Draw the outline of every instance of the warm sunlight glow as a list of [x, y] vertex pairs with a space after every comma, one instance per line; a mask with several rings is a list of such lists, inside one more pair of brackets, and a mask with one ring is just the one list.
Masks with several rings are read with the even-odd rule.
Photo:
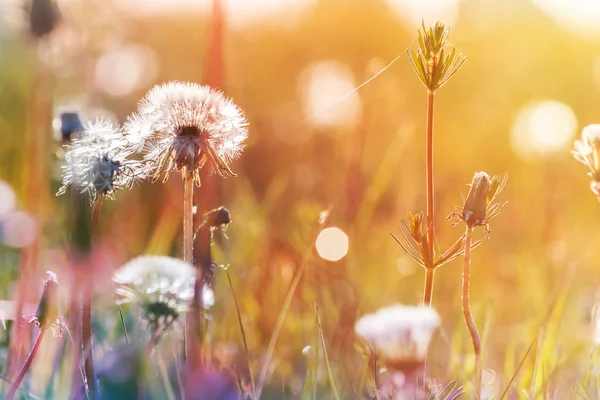
[[340, 229], [336, 227], [332, 227], [322, 230], [318, 236], [316, 243], [316, 248], [319, 256], [328, 261], [337, 261], [343, 258], [347, 254], [349, 247], [349, 243], [348, 236]]
[[387, 0], [388, 4], [397, 11], [398, 14], [409, 24], [413, 27], [420, 26], [422, 20], [424, 20], [426, 25], [432, 24], [439, 20], [446, 24], [453, 25], [458, 17], [459, 11], [459, 0], [422, 0], [418, 1], [412, 0]]
[[348, 95], [357, 85], [351, 70], [348, 66], [340, 62], [332, 60], [327, 60], [309, 66], [303, 73], [300, 79], [300, 90], [302, 95], [303, 107], [306, 118], [310, 118], [309, 122], [315, 125], [328, 127], [337, 126], [354, 126], [360, 117], [361, 103], [358, 91]]
[[548, 154], [565, 149], [570, 146], [577, 130], [577, 119], [571, 108], [566, 104], [556, 101], [534, 101], [522, 107], [515, 120], [512, 131], [512, 147], [520, 156], [527, 158], [531, 156]]
[[[299, 17], [313, 5], [317, 0], [222, 0], [229, 25], [235, 28], [245, 27], [259, 23], [269, 17], [269, 23], [280, 21], [285, 23], [286, 25], [290, 23], [290, 17]], [[126, 9], [131, 12], [158, 13], [175, 13], [188, 10], [209, 13], [212, 8], [213, 0], [113, 0], [118, 6]], [[285, 18], [273, 18], [281, 14], [285, 14]]]
[[597, 23], [600, 18], [600, 2], [593, 0], [532, 0], [532, 2], [540, 8], [544, 13], [553, 18], [556, 22], [565, 27], [582, 34], [591, 35], [600, 35], [600, 24]]
[[158, 72], [158, 61], [156, 56], [150, 48], [138, 45], [127, 45], [104, 54], [98, 61], [96, 65], [95, 76], [96, 83], [102, 90], [111, 95], [116, 96], [126, 96], [135, 90], [150, 85], [155, 78]]

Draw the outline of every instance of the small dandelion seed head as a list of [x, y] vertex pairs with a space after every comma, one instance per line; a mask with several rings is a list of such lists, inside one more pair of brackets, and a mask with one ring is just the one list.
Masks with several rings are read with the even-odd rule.
[[572, 153], [575, 159], [587, 167], [589, 171], [588, 174], [592, 179], [590, 186], [593, 193], [600, 199], [599, 191], [600, 183], [600, 124], [593, 124], [584, 128], [581, 135], [581, 139], [575, 141]]
[[423, 362], [433, 334], [440, 325], [440, 317], [433, 308], [422, 306], [405, 306], [400, 304], [379, 309], [375, 313], [366, 315], [359, 319], [355, 326], [356, 333], [374, 346], [387, 361], [389, 365], [401, 368], [414, 368]]
[[170, 82], [151, 89], [139, 105], [138, 113], [129, 118], [125, 128], [132, 149], [144, 152], [144, 158], [152, 171], [154, 180], [163, 175], [165, 181], [172, 170], [186, 170], [193, 174], [195, 184], [200, 185], [200, 169], [207, 164], [211, 171], [224, 177], [235, 176], [229, 166], [230, 162], [239, 157], [243, 148], [243, 143], [248, 136], [247, 121], [242, 110], [221, 93], [209, 87], [192, 83]]
[[[191, 303], [194, 295], [194, 288], [196, 272], [192, 265], [181, 260], [164, 256], [140, 256], [130, 261], [114, 273], [113, 280], [117, 285], [117, 294], [119, 298], [119, 303], [134, 303], [141, 307], [145, 319], [154, 333], [164, 330], [174, 322], [182, 312], [186, 311]], [[206, 288], [203, 294], [205, 310], [209, 308], [214, 304], [214, 295], [210, 288]]]
[[113, 199], [114, 192], [125, 187], [130, 188], [136, 180], [145, 177], [146, 171], [144, 164], [139, 161], [129, 159], [131, 152], [126, 139], [119, 128], [107, 119], [98, 119], [94, 123], [86, 124], [83, 133], [66, 146], [65, 157], [66, 165], [63, 166], [63, 184], [56, 195], [64, 194], [69, 187], [75, 187], [83, 193], [88, 193], [92, 199], [96, 199], [98, 195], [104, 195]]

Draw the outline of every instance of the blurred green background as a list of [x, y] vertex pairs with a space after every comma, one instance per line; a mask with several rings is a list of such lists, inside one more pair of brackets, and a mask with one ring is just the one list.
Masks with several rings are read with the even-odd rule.
[[[353, 325], [358, 316], [392, 303], [419, 304], [424, 274], [390, 237], [402, 217], [425, 209], [425, 90], [413, 72], [404, 52], [412, 45], [422, 17], [428, 24], [439, 18], [452, 27], [450, 42], [469, 58], [464, 66], [436, 96], [435, 137], [436, 231], [442, 247], [450, 245], [463, 231], [444, 219], [466, 195], [474, 171], [508, 175], [508, 183], [499, 200], [509, 202], [503, 212], [491, 222], [492, 236], [473, 252], [471, 300], [480, 329], [486, 326], [485, 364], [505, 383], [542, 325], [545, 332], [537, 353], [543, 356], [544, 373], [529, 368], [519, 379], [528, 389], [536, 372], [551, 380], [551, 386], [569, 385], [586, 366], [595, 323], [591, 316], [598, 279], [599, 205], [589, 189], [586, 169], [570, 156], [571, 145], [583, 127], [599, 121], [600, 49], [600, 3], [588, 1], [458, 0], [417, 1], [385, 0], [224, 1], [222, 90], [247, 112], [250, 134], [243, 156], [231, 166], [239, 177], [219, 181], [218, 202], [230, 209], [233, 220], [226, 237], [216, 237], [215, 256], [219, 263], [228, 265], [240, 302], [253, 362], [259, 366], [291, 278], [314, 247], [319, 212], [331, 209], [327, 225], [338, 227], [349, 236], [349, 253], [337, 263], [311, 255], [276, 350], [276, 374], [294, 389], [301, 382], [302, 348], [316, 343], [313, 302], [319, 301], [327, 342], [341, 386], [345, 391], [360, 372], [353, 347]], [[0, 177], [16, 191], [19, 207], [37, 217], [42, 225], [42, 250], [35, 271], [63, 270], [67, 240], [68, 200], [53, 196], [60, 184], [60, 144], [52, 138], [51, 117], [63, 110], [76, 109], [88, 117], [108, 115], [123, 123], [138, 101], [153, 84], [171, 80], [205, 82], [209, 57], [211, 1], [67, 0], [58, 2], [64, 21], [51, 35], [36, 42], [27, 35], [27, 20], [17, 0], [3, 0], [0, 8]], [[116, 194], [116, 201], [106, 203], [103, 217], [102, 264], [97, 292], [109, 311], [112, 300], [109, 282], [111, 270], [143, 252], [179, 256], [182, 183], [175, 175], [165, 184], [145, 184]], [[441, 381], [466, 378], [471, 351], [460, 308], [461, 264], [456, 260], [437, 271], [433, 304], [443, 318], [443, 330], [434, 343], [432, 367]], [[217, 271], [210, 337], [213, 343], [241, 342], [237, 318], [225, 274]], [[0, 298], [11, 300], [17, 289], [19, 250], [1, 247]], [[33, 163], [48, 165], [50, 183], [32, 180]], [[32, 160], [31, 148], [40, 135], [48, 160]], [[399, 57], [396, 61], [361, 89], [348, 93]], [[41, 106], [33, 101], [41, 86], [48, 100]], [[99, 321], [117, 325], [112, 318], [98, 314]], [[96, 344], [109, 346], [110, 336]]]

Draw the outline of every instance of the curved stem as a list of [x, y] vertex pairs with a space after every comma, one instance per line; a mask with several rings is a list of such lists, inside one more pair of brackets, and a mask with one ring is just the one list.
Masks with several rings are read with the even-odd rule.
[[474, 380], [474, 384], [477, 398], [480, 393], [481, 365], [481, 341], [474, 321], [470, 309], [470, 303], [469, 299], [470, 291], [470, 261], [472, 234], [473, 228], [467, 225], [465, 239], [464, 264], [462, 284], [462, 307], [466, 325], [471, 336], [475, 355]]
[[5, 400], [12, 400], [14, 397], [26, 373], [29, 369], [36, 355], [41, 343], [44, 331], [45, 330], [41, 329], [40, 330], [31, 350], [20, 371], [17, 377], [6, 395]]

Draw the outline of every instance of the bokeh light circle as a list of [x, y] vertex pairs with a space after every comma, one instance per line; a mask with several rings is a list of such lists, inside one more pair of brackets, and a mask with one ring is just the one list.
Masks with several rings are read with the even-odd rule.
[[322, 230], [319, 234], [316, 241], [316, 248], [319, 255], [322, 258], [329, 261], [338, 261], [346, 255], [349, 249], [349, 239], [345, 232], [336, 227], [330, 227]]
[[303, 109], [308, 122], [317, 126], [327, 127], [342, 126], [351, 127], [357, 123], [361, 114], [362, 107], [358, 92], [353, 91], [357, 86], [351, 69], [344, 63], [334, 60], [325, 60], [310, 65], [301, 75], [299, 82], [299, 89], [301, 93]]
[[16, 203], [16, 196], [10, 185], [0, 180], [0, 216], [14, 210]]
[[559, 24], [577, 33], [588, 36], [600, 36], [600, 25], [598, 21], [600, 18], [600, 2], [593, 0], [532, 0], [533, 3], [547, 15], [552, 18]]
[[520, 109], [515, 119], [512, 130], [511, 141], [513, 148], [517, 154], [524, 158], [528, 158], [545, 155], [564, 150], [572, 145], [572, 141], [576, 133], [577, 121], [575, 114], [569, 106], [561, 102], [553, 100], [531, 101]]
[[24, 212], [12, 212], [7, 214], [0, 216], [0, 243], [9, 246], [19, 248], [25, 247], [34, 241], [38, 232], [38, 226], [34, 218]]
[[158, 58], [152, 49], [146, 46], [130, 44], [108, 52], [101, 56], [96, 65], [95, 72], [95, 80], [97, 85], [105, 92], [114, 96], [125, 96], [136, 90], [150, 85], [156, 77], [158, 72]]

